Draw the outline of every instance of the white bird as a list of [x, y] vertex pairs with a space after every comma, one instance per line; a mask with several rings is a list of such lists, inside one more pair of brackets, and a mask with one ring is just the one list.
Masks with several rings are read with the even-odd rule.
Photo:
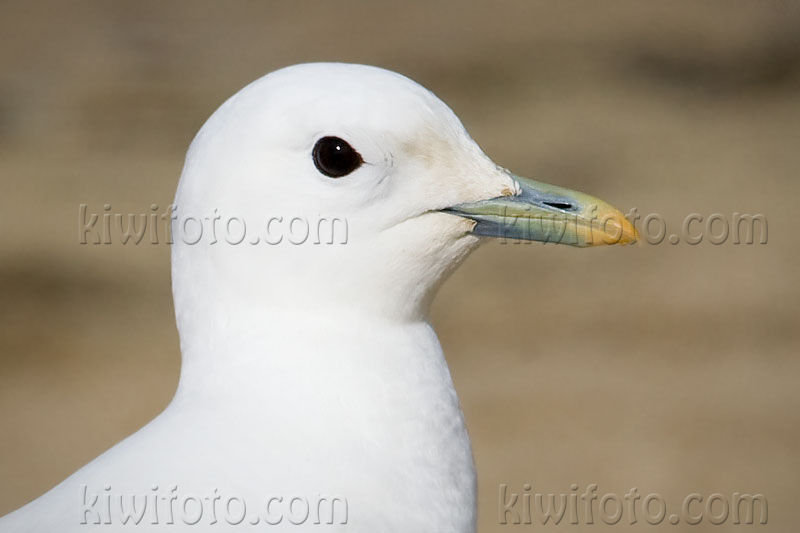
[[[1, 532], [216, 531], [260, 527], [275, 531], [422, 532], [473, 532], [476, 528], [476, 477], [468, 435], [446, 361], [428, 318], [429, 305], [438, 285], [485, 237], [498, 236], [584, 245], [635, 241], [636, 231], [614, 207], [581, 193], [521, 178], [493, 163], [470, 137], [455, 114], [431, 92], [402, 75], [371, 66], [319, 63], [291, 66], [266, 75], [235, 94], [210, 117], [191, 144], [176, 195], [172, 260], [173, 293], [182, 354], [181, 378], [174, 399], [161, 415], [33, 502], [0, 519]], [[194, 242], [199, 222], [217, 217], [217, 231]]]

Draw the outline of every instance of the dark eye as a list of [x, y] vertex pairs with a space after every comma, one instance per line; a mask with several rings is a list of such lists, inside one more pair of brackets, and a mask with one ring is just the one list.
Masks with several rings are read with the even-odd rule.
[[361, 155], [350, 145], [342, 139], [334, 136], [327, 136], [318, 140], [313, 149], [312, 154], [315, 166], [321, 173], [329, 177], [338, 178], [349, 174], [359, 167], [363, 162]]

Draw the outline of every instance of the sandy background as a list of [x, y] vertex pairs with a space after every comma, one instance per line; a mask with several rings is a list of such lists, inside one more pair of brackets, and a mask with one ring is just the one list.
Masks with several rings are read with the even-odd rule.
[[[660, 213], [674, 231], [688, 213], [764, 213], [769, 221], [769, 243], [761, 246], [663, 245], [584, 250], [540, 245], [487, 244], [443, 287], [432, 311], [470, 427], [480, 477], [480, 531], [533, 529], [497, 525], [498, 483], [519, 491], [527, 481], [539, 492], [569, 492], [569, 484], [599, 483], [600, 492], [660, 492], [674, 511], [687, 493], [762, 492], [769, 500], [768, 526], [660, 526], [656, 529], [704, 531], [795, 530], [800, 472], [800, 343], [797, 226], [800, 159], [800, 4], [787, 0], [625, 2], [365, 3], [339, 2], [113, 3], [2, 2], [0, 61], [0, 218], [0, 515], [35, 497], [156, 415], [169, 401], [179, 373], [179, 354], [171, 307], [167, 246], [79, 246], [76, 215], [81, 202], [97, 213], [108, 202], [118, 212], [140, 212], [170, 203], [186, 148], [197, 128], [225, 98], [262, 73], [303, 60], [341, 60], [370, 63], [401, 71], [429, 87], [452, 106], [488, 154], [516, 172], [596, 194], [618, 206]], [[538, 526], [534, 530], [604, 530], [603, 526]], [[654, 530], [640, 523], [622, 530]]]

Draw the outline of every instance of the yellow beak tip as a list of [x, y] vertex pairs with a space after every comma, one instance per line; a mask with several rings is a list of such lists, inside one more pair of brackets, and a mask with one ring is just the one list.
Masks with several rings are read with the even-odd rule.
[[600, 234], [600, 239], [594, 239], [592, 243], [598, 245], [604, 244], [611, 245], [622, 245], [633, 244], [639, 241], [639, 234], [635, 227], [621, 213], [617, 212], [606, 216], [598, 227], [596, 227]]

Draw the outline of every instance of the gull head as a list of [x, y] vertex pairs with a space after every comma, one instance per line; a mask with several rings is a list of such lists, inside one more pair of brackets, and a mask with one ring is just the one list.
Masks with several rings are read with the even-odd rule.
[[375, 67], [351, 64], [317, 63], [286, 67], [254, 81], [225, 102], [200, 129], [189, 150], [177, 193], [173, 218], [173, 282], [178, 319], [210, 309], [235, 317], [253, 309], [252, 317], [271, 309], [281, 313], [320, 314], [363, 312], [410, 319], [424, 317], [436, 287], [483, 239], [490, 237], [543, 241], [578, 246], [633, 242], [637, 233], [616, 208], [588, 195], [517, 176], [493, 162], [475, 143], [451, 109], [427, 89], [402, 75]]

